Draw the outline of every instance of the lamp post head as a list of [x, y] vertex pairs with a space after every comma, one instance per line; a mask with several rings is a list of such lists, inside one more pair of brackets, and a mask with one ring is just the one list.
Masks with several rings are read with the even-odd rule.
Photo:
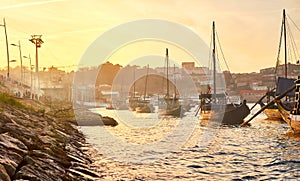
[[19, 47], [20, 46], [16, 44], [12, 44], [10, 45], [15, 46]]
[[44, 43], [44, 42], [41, 38], [42, 35], [31, 35], [32, 37], [32, 38], [28, 40], [37, 46], [36, 47], [36, 48], [40, 48], [42, 46], [40, 45]]

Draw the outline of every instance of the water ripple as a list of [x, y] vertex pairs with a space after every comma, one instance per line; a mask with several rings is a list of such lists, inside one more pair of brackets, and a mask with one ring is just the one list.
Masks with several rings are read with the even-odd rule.
[[[154, 147], [152, 151], [145, 151], [144, 154], [148, 155], [151, 162], [145, 163], [125, 163], [111, 160], [102, 155], [98, 160], [99, 165], [105, 165], [101, 171], [102, 175], [106, 175], [111, 180], [231, 180], [235, 181], [242, 180], [300, 180], [300, 136], [296, 136], [287, 134], [288, 128], [286, 124], [271, 122], [265, 120], [261, 116], [254, 120], [251, 127], [234, 127], [230, 126], [212, 127], [214, 126], [206, 127], [199, 124], [194, 131], [187, 143], [177, 150], [166, 150], [169, 154], [164, 158], [157, 160], [150, 155], [164, 154], [160, 151], [156, 151]], [[141, 143], [152, 142], [163, 137], [155, 129], [151, 130], [154, 133], [152, 137], [148, 135], [146, 140], [144, 138], [145, 132], [139, 132], [135, 130], [131, 132], [127, 132], [119, 128], [108, 128], [119, 135], [134, 143], [136, 138]], [[97, 139], [94, 134], [98, 131], [93, 127], [83, 127], [83, 131], [91, 143], [96, 143]], [[119, 154], [126, 154], [126, 150], [119, 149]], [[163, 128], [168, 132], [171, 126]], [[108, 140], [107, 145], [101, 146], [111, 146]], [[134, 134], [132, 137], [130, 133]]]

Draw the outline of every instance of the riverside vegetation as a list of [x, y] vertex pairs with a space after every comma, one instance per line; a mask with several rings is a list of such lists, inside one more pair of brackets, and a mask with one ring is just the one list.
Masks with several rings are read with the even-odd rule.
[[99, 173], [96, 172], [97, 168], [92, 159], [94, 154], [97, 154], [90, 145], [86, 143], [84, 136], [77, 128], [77, 124], [74, 118], [72, 109], [62, 109], [59, 111], [43, 106], [36, 107], [29, 106], [6, 93], [0, 90], [0, 180], [8, 181], [11, 180], [51, 180], [55, 181], [64, 180], [96, 180], [100, 179]]

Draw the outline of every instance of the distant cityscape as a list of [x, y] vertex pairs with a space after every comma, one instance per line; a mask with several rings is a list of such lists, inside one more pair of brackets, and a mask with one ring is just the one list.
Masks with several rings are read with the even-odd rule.
[[[107, 62], [97, 67], [82, 68], [75, 72], [67, 72], [55, 67], [44, 69], [39, 72], [39, 84], [42, 94], [41, 99], [48, 102], [63, 101], [72, 101], [75, 96], [77, 101], [88, 102], [98, 101], [107, 103], [111, 101], [111, 96], [117, 96], [121, 98], [125, 98], [131, 95], [135, 91], [135, 95], [142, 96], [145, 90], [145, 77], [147, 70], [146, 66], [142, 67], [138, 66], [130, 65], [123, 67], [118, 64], [115, 65], [109, 62]], [[268, 89], [275, 87], [275, 67], [260, 69], [259, 72], [247, 73], [230, 73], [228, 70], [218, 74], [218, 78], [220, 89], [217, 88], [217, 91], [226, 91], [227, 95], [238, 96], [250, 102], [255, 102], [266, 93]], [[172, 95], [178, 93], [178, 89], [184, 89], [184, 95], [179, 95], [182, 97], [196, 96], [201, 93], [208, 91], [208, 87], [212, 87], [212, 71], [207, 67], [196, 67], [194, 62], [182, 62], [182, 68], [176, 67], [170, 67], [168, 71], [170, 83], [170, 91]], [[152, 96], [158, 94], [164, 94], [165, 90], [165, 67], [148, 68], [147, 96]], [[35, 75], [27, 67], [23, 69], [22, 83], [21, 80], [21, 71], [20, 67], [10, 69], [10, 82], [12, 86], [12, 91], [16, 93], [21, 89], [16, 88], [21, 85], [25, 88], [27, 92], [33, 91]], [[288, 77], [293, 78], [297, 78], [300, 73], [300, 64], [294, 64], [288, 63]], [[277, 69], [277, 76], [284, 76], [284, 65], [280, 65]], [[1, 83], [5, 81], [6, 70], [0, 70], [0, 77]], [[192, 80], [194, 85], [187, 85], [186, 77]], [[24, 97], [28, 95], [23, 92], [19, 96]], [[188, 87], [195, 86], [197, 92]], [[73, 85], [74, 75], [78, 77]]]

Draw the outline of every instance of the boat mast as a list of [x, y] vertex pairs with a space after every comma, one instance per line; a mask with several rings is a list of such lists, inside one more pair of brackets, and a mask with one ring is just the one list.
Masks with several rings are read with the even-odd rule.
[[216, 57], [215, 46], [216, 48], [215, 43], [215, 23], [213, 20], [213, 49], [212, 53], [213, 59], [213, 101], [215, 104], [216, 100]]
[[168, 48], [166, 48], [166, 61], [167, 67], [166, 65], [167, 70], [166, 68], [167, 76], [166, 74], [167, 78], [167, 92], [166, 97], [169, 97], [169, 84], [168, 71], [169, 62], [168, 57]]
[[147, 66], [147, 71], [145, 83], [144, 94], [144, 101], [146, 97], [147, 86], [148, 76], [149, 67], [149, 63]]
[[283, 22], [284, 36], [284, 41], [285, 55], [284, 59], [285, 57], [285, 78], [287, 78], [287, 55], [286, 40], [286, 16], [285, 9], [283, 9]]
[[174, 83], [173, 87], [174, 85], [174, 101], [176, 98], [176, 85], [175, 72], [175, 65], [174, 63], [173, 73], [173, 77]]
[[133, 77], [134, 84], [133, 87], [133, 97], [135, 98], [136, 97], [135, 94], [135, 68], [134, 66]]

